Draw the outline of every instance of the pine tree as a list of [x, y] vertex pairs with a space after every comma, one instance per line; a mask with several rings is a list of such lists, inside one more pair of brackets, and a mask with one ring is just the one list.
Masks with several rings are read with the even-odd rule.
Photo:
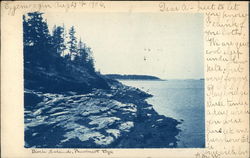
[[85, 49], [87, 57], [86, 58], [86, 65], [87, 69], [91, 72], [94, 72], [95, 71], [94, 64], [93, 53], [91, 49], [92, 48], [86, 47]]
[[76, 34], [74, 27], [75, 26], [72, 26], [69, 31], [69, 39], [68, 43], [69, 47], [70, 57], [71, 60], [75, 60], [74, 59], [77, 54], [77, 40], [75, 36], [75, 32]]
[[33, 64], [39, 64], [48, 65], [50, 57], [51, 43], [50, 44], [51, 38], [48, 27], [46, 20], [45, 22], [42, 16], [43, 14], [44, 13], [36, 12], [32, 12], [34, 13], [29, 13], [25, 16], [24, 14], [23, 19], [23, 32], [24, 52], [24, 56], [26, 63], [31, 62], [29, 61], [34, 61]]
[[78, 43], [78, 55], [76, 59], [77, 60], [77, 64], [81, 66], [85, 66], [87, 62], [86, 59], [87, 61], [87, 54], [85, 50], [85, 45], [80, 38], [80, 41]]
[[49, 43], [48, 42], [50, 37], [47, 23], [44, 21], [42, 15], [44, 13], [37, 12], [33, 12], [35, 13], [28, 13], [28, 17], [27, 19], [24, 15], [24, 24], [25, 22], [24, 29], [24, 39], [25, 43], [23, 44], [30, 46], [42, 46]]
[[63, 51], [67, 48], [66, 47], [64, 43], [64, 27], [58, 26], [59, 27], [54, 26], [52, 33], [52, 38], [54, 51], [56, 51], [56, 54], [59, 56], [61, 56]]

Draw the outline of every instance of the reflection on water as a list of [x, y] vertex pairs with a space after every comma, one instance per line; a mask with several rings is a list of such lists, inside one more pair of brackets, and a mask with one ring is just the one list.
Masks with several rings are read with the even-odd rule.
[[179, 126], [182, 131], [177, 138], [179, 139], [178, 146], [180, 148], [201, 148], [205, 147], [205, 123], [204, 100], [204, 80], [172, 80], [164, 81], [142, 80], [119, 80], [123, 83], [130, 86], [136, 87], [153, 95], [152, 98], [147, 99], [148, 103], [152, 104], [154, 108], [159, 114], [171, 117], [182, 122]]

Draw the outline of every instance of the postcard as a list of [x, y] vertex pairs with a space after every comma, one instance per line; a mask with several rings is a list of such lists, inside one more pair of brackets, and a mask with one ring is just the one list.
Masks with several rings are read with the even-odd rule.
[[1, 85], [2, 101], [1, 110], [1, 143], [2, 157], [161, 157], [227, 158], [238, 157], [244, 158], [249, 156], [249, 86], [248, 21], [248, 13], [247, 2], [192, 2], [146, 1], [142, 2], [124, 1], [49, 1], [45, 2], [31, 1], [19, 1], [9, 2], [1, 2], [1, 18], [2, 24], [1, 35], [2, 54]]

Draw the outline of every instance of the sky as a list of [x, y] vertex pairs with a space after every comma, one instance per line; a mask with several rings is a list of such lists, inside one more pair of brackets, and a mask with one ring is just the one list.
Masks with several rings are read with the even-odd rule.
[[60, 25], [64, 24], [67, 28], [74, 26], [76, 29], [77, 38], [81, 38], [92, 50], [95, 61], [96, 70], [100, 71], [103, 74], [132, 74], [151, 75], [159, 77], [163, 79], [193, 79], [204, 78], [203, 39], [203, 14], [163, 13], [76, 13], [60, 13], [46, 14], [45, 12], [44, 16], [48, 23], [51, 29], [54, 25]]

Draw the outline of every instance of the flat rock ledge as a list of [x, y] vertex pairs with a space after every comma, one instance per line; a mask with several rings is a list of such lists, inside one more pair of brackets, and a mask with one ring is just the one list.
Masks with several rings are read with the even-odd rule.
[[80, 94], [75, 92], [71, 92], [59, 94], [46, 93], [25, 89], [25, 147], [28, 148], [173, 148], [177, 146], [177, 141], [176, 137], [180, 131], [176, 126], [180, 123], [177, 120], [160, 115], [154, 110], [152, 106], [145, 101], [146, 98], [151, 97], [151, 95], [132, 87], [122, 85], [118, 84], [112, 86], [110, 90], [106, 90], [94, 89], [91, 93], [85, 94]]

